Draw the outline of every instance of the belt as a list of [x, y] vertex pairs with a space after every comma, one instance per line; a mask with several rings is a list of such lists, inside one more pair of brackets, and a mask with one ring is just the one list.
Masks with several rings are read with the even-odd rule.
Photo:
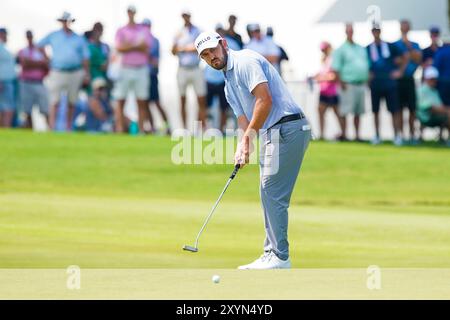
[[39, 84], [43, 83], [43, 80], [31, 79], [21, 79], [22, 82], [26, 83], [35, 84]]
[[305, 115], [302, 113], [298, 113], [300, 114], [294, 114], [283, 117], [277, 122], [269, 128], [267, 129], [270, 129], [277, 125], [293, 121], [300, 120], [305, 118]]

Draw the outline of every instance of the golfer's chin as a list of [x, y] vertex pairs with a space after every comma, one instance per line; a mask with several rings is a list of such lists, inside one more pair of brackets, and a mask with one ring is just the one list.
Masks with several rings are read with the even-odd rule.
[[215, 69], [220, 71], [221, 70], [224, 68], [224, 64], [219, 61], [216, 62], [211, 64], [211, 68], [212, 67]]

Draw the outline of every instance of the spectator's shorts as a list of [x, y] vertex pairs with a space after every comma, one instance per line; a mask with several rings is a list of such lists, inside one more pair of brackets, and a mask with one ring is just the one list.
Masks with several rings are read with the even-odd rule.
[[158, 75], [153, 74], [151, 75], [150, 76], [150, 86], [149, 97], [149, 101], [155, 101], [155, 102], [160, 100], [159, 95], [159, 86]]
[[339, 97], [336, 95], [332, 96], [328, 96], [323, 94], [320, 94], [319, 100], [321, 104], [323, 104], [328, 107], [337, 106], [339, 103]]
[[51, 105], [53, 105], [60, 101], [61, 95], [64, 92], [66, 92], [68, 96], [69, 102], [73, 105], [77, 102], [78, 98], [79, 91], [82, 85], [84, 74], [85, 76], [84, 70], [80, 69], [75, 71], [69, 71], [51, 70], [49, 75], [46, 80], [46, 86], [48, 90]]
[[388, 88], [382, 88], [375, 86], [371, 86], [371, 94], [372, 112], [377, 114], [380, 110], [381, 99], [384, 98], [386, 102], [387, 109], [392, 114], [400, 111], [398, 95], [398, 91], [396, 87]]
[[357, 116], [364, 114], [365, 110], [365, 84], [346, 84], [346, 90], [340, 89], [340, 99], [339, 112], [341, 116], [345, 116], [350, 114], [359, 115]]
[[211, 83], [207, 83], [207, 103], [208, 107], [211, 107], [213, 103], [214, 98], [216, 95], [219, 99], [220, 104], [220, 108], [222, 111], [226, 111], [229, 106], [227, 101], [226, 98], [224, 89], [225, 87], [225, 83], [215, 84]]
[[41, 113], [46, 115], [48, 114], [49, 104], [47, 89], [45, 87], [42, 82], [36, 82], [21, 80], [19, 86], [20, 97], [20, 101], [21, 107], [23, 112], [29, 115], [31, 114], [33, 105], [38, 106]]
[[148, 67], [147, 65], [140, 67], [132, 67], [122, 66], [118, 74], [118, 78], [115, 83], [112, 93], [113, 98], [117, 100], [126, 100], [129, 92], [133, 91], [135, 95], [138, 100], [148, 100], [149, 96], [149, 89], [150, 81]]
[[400, 109], [407, 108], [411, 111], [415, 113], [417, 105], [416, 88], [414, 78], [402, 78], [398, 80], [398, 93]]
[[6, 81], [1, 80], [0, 83], [0, 112], [9, 111], [14, 111], [15, 109], [15, 101], [14, 84], [13, 80], [4, 80]]
[[188, 85], [192, 84], [195, 92], [197, 96], [202, 97], [206, 96], [207, 92], [206, 83], [203, 72], [199, 67], [187, 68], [189, 67], [179, 67], [177, 74], [177, 79], [179, 92], [181, 96], [186, 96], [186, 93]]

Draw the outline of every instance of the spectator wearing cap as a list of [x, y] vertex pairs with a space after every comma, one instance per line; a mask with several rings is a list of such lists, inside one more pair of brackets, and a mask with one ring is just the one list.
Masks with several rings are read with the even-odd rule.
[[[227, 115], [230, 108], [225, 96], [225, 78], [223, 72], [215, 69], [207, 64], [204, 71], [205, 73], [205, 77], [207, 84], [207, 104], [210, 109], [213, 105], [214, 100], [216, 97], [219, 101], [220, 111], [221, 109], [220, 118], [220, 130], [224, 133], [226, 128]], [[233, 50], [238, 51], [240, 50], [240, 46], [233, 38], [228, 35], [221, 24], [217, 24], [215, 29], [218, 34], [227, 41], [228, 47]]]
[[353, 114], [354, 118], [354, 124], [357, 141], [361, 141], [360, 134], [360, 118], [365, 112], [365, 96], [366, 86], [369, 76], [369, 64], [367, 52], [365, 48], [354, 42], [353, 38], [354, 32], [353, 26], [350, 22], [345, 25], [346, 41], [333, 53], [332, 62], [332, 69], [336, 72], [338, 80], [340, 84], [340, 102], [339, 109], [342, 132], [342, 134], [338, 139], [342, 141], [347, 140], [347, 116]]
[[115, 110], [116, 124], [116, 131], [120, 133], [124, 132], [126, 127], [124, 112], [125, 104], [127, 97], [130, 92], [134, 92], [137, 101], [138, 109], [138, 123], [140, 132], [144, 134], [144, 124], [147, 119], [148, 122], [148, 107], [149, 87], [148, 66], [149, 60], [148, 53], [151, 47], [151, 36], [147, 27], [135, 22], [136, 10], [136, 6], [130, 5], [127, 9], [128, 23], [116, 31], [115, 42], [117, 51], [121, 54], [121, 62], [119, 76], [115, 83], [112, 94], [117, 104]]
[[327, 42], [322, 42], [320, 45], [320, 49], [323, 55], [322, 54], [321, 68], [318, 74], [315, 76], [315, 80], [319, 83], [320, 87], [319, 106], [319, 120], [320, 134], [319, 139], [324, 139], [325, 125], [325, 115], [328, 108], [332, 109], [336, 115], [339, 121], [339, 114], [338, 109], [339, 99], [337, 91], [337, 82], [336, 73], [331, 69], [332, 62], [331, 60], [332, 48], [331, 44]]
[[430, 46], [422, 50], [422, 65], [423, 69], [426, 69], [426, 67], [433, 65], [435, 55], [441, 46], [440, 35], [440, 28], [435, 26], [430, 28], [430, 38], [431, 42]]
[[92, 93], [88, 101], [88, 109], [86, 115], [86, 130], [90, 132], [109, 132], [112, 130], [113, 116], [113, 110], [110, 104], [108, 96], [108, 85], [107, 81], [103, 78], [96, 78], [91, 82]]
[[439, 72], [439, 76], [438, 87], [439, 93], [445, 105], [450, 106], [450, 34], [448, 34], [443, 37], [444, 44], [438, 51], [435, 56], [434, 61], [434, 65]]
[[250, 39], [249, 43], [244, 48], [252, 50], [258, 53], [267, 59], [277, 70], [280, 74], [279, 63], [280, 63], [281, 51], [277, 45], [270, 39], [262, 34], [261, 29], [259, 24], [249, 24], [248, 28]]
[[182, 17], [184, 21], [184, 25], [180, 31], [176, 34], [172, 48], [172, 53], [178, 57], [179, 65], [177, 76], [178, 87], [181, 99], [181, 115], [184, 128], [187, 128], [186, 98], [187, 88], [192, 85], [197, 96], [198, 105], [199, 107], [198, 118], [204, 129], [206, 126], [206, 96], [207, 92], [206, 83], [203, 72], [199, 65], [200, 61], [194, 43], [196, 38], [200, 33], [200, 29], [191, 23], [191, 13], [185, 9], [182, 13]]
[[[142, 24], [147, 27], [151, 35], [152, 45], [148, 53], [149, 57], [149, 65], [148, 63], [150, 84], [149, 91], [149, 98], [148, 102], [149, 104], [149, 109], [154, 102], [163, 120], [164, 124], [164, 130], [166, 134], [170, 135], [170, 128], [168, 118], [165, 111], [161, 104], [160, 100], [159, 91], [159, 81], [158, 77], [159, 71], [160, 47], [159, 39], [155, 37], [151, 30], [152, 24], [150, 19], [147, 18], [143, 20]], [[150, 111], [149, 110], [149, 118], [151, 121], [151, 125], [153, 129], [154, 127], [153, 119]]]
[[103, 26], [101, 23], [97, 22], [92, 29], [88, 34], [90, 58], [90, 78], [93, 80], [97, 78], [107, 79], [107, 75], [109, 56], [110, 51], [108, 46], [100, 40], [103, 34]]
[[[407, 20], [402, 20], [400, 23], [401, 37], [395, 44], [404, 55], [404, 64], [400, 68], [402, 76], [398, 79], [398, 92], [401, 117], [403, 121], [403, 110], [408, 108], [409, 114], [409, 120], [410, 142], [415, 145], [418, 141], [416, 137], [415, 122], [415, 116], [417, 105], [416, 88], [414, 76], [415, 73], [422, 61], [422, 52], [418, 44], [418, 43], [410, 41], [408, 35], [411, 28], [411, 23]], [[404, 125], [402, 120], [401, 125], [401, 131], [404, 135]]]
[[235, 29], [237, 18], [235, 15], [230, 15], [228, 19], [229, 26], [226, 32], [227, 37], [232, 38], [238, 45], [240, 50], [243, 49], [244, 45], [241, 35], [236, 32]]
[[[436, 87], [438, 82], [439, 72], [434, 66], [428, 66], [424, 72], [424, 82], [419, 89], [418, 94], [418, 111], [417, 115], [419, 120], [423, 127], [437, 127], [446, 128], [450, 131], [450, 106], [445, 106]], [[443, 140], [442, 131], [441, 129], [441, 140]]]
[[49, 60], [45, 53], [37, 48], [34, 43], [32, 31], [26, 31], [26, 38], [29, 45], [18, 52], [18, 58], [21, 68], [19, 87], [20, 97], [20, 102], [22, 110], [26, 115], [26, 120], [25, 127], [32, 128], [33, 126], [31, 113], [34, 105], [38, 106], [40, 111], [46, 118], [48, 123], [49, 102], [47, 90], [44, 85], [43, 82], [49, 70]]
[[[276, 44], [280, 50], [280, 56], [278, 65], [279, 65], [277, 69], [279, 70], [280, 75], [282, 75], [281, 63], [284, 61], [288, 61], [289, 59], [287, 53], [283, 47], [277, 44]], [[269, 40], [273, 41], [274, 33], [273, 27], [268, 26], [266, 31], [266, 35]]]
[[6, 46], [7, 40], [7, 30], [4, 28], [0, 28], [0, 127], [11, 127], [15, 109], [15, 101], [14, 82], [16, 78], [15, 67], [15, 58], [7, 48]]
[[377, 145], [381, 143], [380, 128], [380, 119], [379, 115], [381, 100], [384, 99], [388, 110], [391, 114], [394, 133], [394, 144], [398, 146], [402, 144], [401, 129], [401, 116], [398, 95], [398, 79], [401, 75], [399, 69], [403, 62], [403, 55], [396, 45], [386, 42], [381, 39], [382, 30], [380, 24], [374, 23], [372, 29], [372, 34], [374, 38], [374, 42], [370, 44], [367, 48], [370, 64], [370, 78], [369, 85], [371, 92], [372, 111], [374, 116], [375, 134], [372, 144]]
[[74, 111], [74, 106], [78, 98], [78, 94], [82, 84], [89, 84], [90, 80], [89, 63], [90, 58], [88, 45], [86, 39], [72, 31], [70, 27], [75, 20], [70, 13], [64, 12], [62, 16], [57, 19], [62, 25], [62, 29], [53, 32], [49, 34], [36, 45], [43, 50], [49, 46], [52, 50], [50, 65], [51, 70], [47, 82], [47, 86], [50, 98], [49, 124], [51, 129], [55, 129], [55, 124], [58, 107], [62, 93], [66, 92], [68, 96], [68, 107], [66, 128], [70, 131], [72, 128], [72, 122]]

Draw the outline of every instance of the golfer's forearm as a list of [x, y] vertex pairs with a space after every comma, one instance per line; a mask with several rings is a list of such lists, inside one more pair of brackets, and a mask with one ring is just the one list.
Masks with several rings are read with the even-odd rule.
[[261, 98], [257, 99], [255, 105], [253, 114], [252, 119], [250, 122], [244, 135], [249, 137], [253, 133], [257, 133], [261, 129], [270, 113], [272, 106], [272, 100], [270, 96], [269, 97]]
[[245, 132], [247, 129], [250, 123], [245, 115], [241, 115], [243, 116], [239, 116], [237, 120], [239, 129], [243, 130]]

